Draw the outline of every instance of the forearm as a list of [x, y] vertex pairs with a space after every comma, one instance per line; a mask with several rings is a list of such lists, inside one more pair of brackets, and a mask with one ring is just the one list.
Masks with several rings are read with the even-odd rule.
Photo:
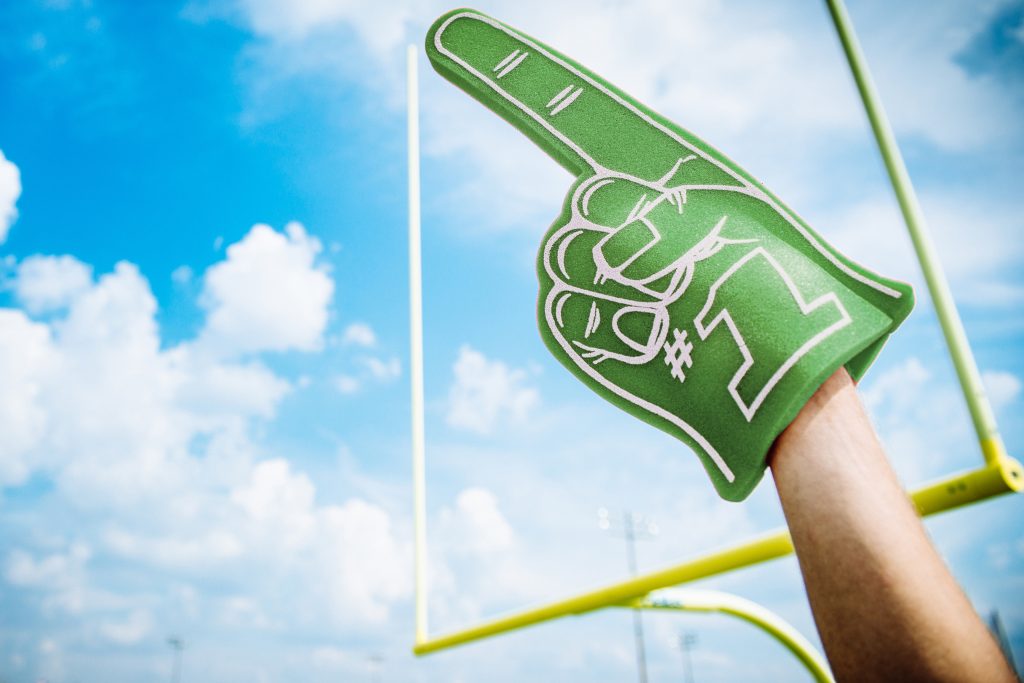
[[846, 371], [840, 369], [822, 387], [775, 443], [770, 463], [793, 540], [817, 626], [836, 677], [841, 681], [1015, 681], [1001, 653], [928, 539], [922, 525], [888, 463]]

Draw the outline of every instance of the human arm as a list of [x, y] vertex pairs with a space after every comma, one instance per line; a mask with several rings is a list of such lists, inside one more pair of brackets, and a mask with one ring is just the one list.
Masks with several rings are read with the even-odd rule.
[[958, 681], [1012, 682], [1016, 680], [995, 643], [927, 537], [925, 529], [900, 486], [858, 398], [854, 383], [842, 368], [822, 385], [787, 429], [777, 438], [769, 462], [792, 537], [817, 627], [836, 678], [841, 681]]

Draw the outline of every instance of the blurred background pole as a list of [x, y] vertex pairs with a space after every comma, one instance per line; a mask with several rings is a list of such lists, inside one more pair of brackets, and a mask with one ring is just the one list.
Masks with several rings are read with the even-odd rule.
[[[621, 532], [626, 542], [628, 568], [631, 576], [636, 576], [638, 572], [635, 543], [638, 538], [648, 538], [657, 535], [657, 525], [652, 521], [626, 510], [622, 512], [621, 525]], [[647, 683], [647, 673], [645, 647], [642, 618], [640, 609], [634, 609], [632, 613], [634, 637], [639, 683]], [[612, 521], [606, 508], [602, 508], [598, 510], [599, 528], [607, 532], [614, 532]]]
[[[633, 610], [633, 617], [634, 635], [638, 672], [638, 679], [640, 683], [647, 683], [646, 658], [641, 610]], [[629, 570], [632, 577], [638, 574], [637, 568], [635, 546], [635, 532], [633, 516], [629, 511], [625, 511], [623, 515], [624, 533], [626, 540]]]
[[684, 683], [694, 683], [694, 678], [691, 655], [691, 650], [698, 640], [696, 634], [688, 632], [682, 632], [677, 641], [677, 646], [682, 654], [684, 677]]
[[384, 658], [379, 654], [372, 654], [367, 659], [370, 672], [370, 679], [371, 683], [380, 683], [381, 678], [380, 675], [381, 668]]
[[180, 683], [181, 671], [181, 666], [182, 652], [184, 648], [184, 644], [182, 640], [175, 636], [171, 636], [167, 641], [173, 652], [171, 683]]

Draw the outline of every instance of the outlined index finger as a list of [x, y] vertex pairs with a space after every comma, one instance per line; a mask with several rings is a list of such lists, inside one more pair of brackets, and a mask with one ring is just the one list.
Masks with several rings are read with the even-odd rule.
[[685, 167], [690, 180], [706, 184], [736, 185], [745, 183], [736, 172], [708, 154], [707, 146], [669, 126], [656, 115], [557, 52], [487, 16], [471, 10], [456, 10], [439, 18], [427, 35], [427, 53], [435, 69], [521, 130], [554, 157], [564, 167], [577, 176], [600, 172], [605, 169], [652, 181], [660, 178], [682, 158], [697, 157]]

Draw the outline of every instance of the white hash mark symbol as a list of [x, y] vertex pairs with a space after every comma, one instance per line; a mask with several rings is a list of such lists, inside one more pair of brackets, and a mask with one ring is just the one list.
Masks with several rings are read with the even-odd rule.
[[686, 377], [682, 366], [692, 367], [692, 358], [691, 353], [694, 345], [686, 340], [687, 334], [686, 330], [673, 329], [673, 342], [664, 344], [664, 350], [666, 354], [665, 363], [671, 367], [670, 373], [672, 377], [678, 379], [680, 383], [684, 382]]

